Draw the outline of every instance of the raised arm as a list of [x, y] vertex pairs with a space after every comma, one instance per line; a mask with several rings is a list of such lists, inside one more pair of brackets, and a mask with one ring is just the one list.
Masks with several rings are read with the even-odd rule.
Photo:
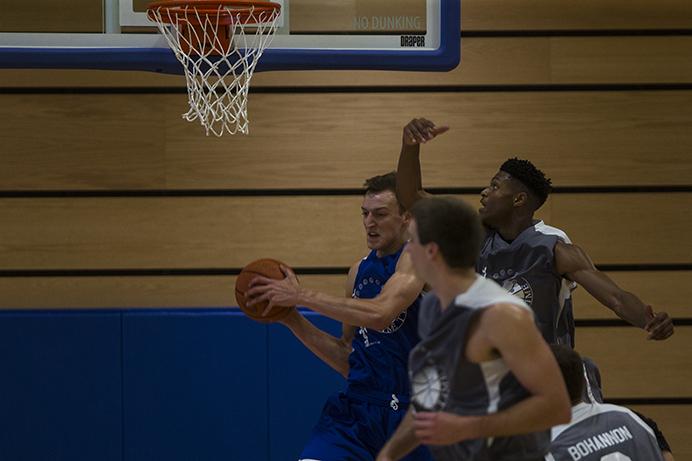
[[487, 361], [500, 356], [522, 386], [529, 392], [530, 396], [510, 407], [496, 413], [479, 416], [464, 416], [443, 412], [420, 412], [415, 415], [414, 427], [422, 444], [449, 444], [464, 440], [501, 436], [507, 436], [544, 430], [558, 424], [568, 422], [570, 418], [570, 403], [563, 379], [554, 357], [535, 326], [531, 314], [525, 310], [510, 304], [498, 304], [485, 309], [467, 345], [467, 358], [473, 361]]
[[[311, 352], [346, 378], [349, 371], [349, 363], [348, 358], [351, 351], [351, 345], [355, 330], [353, 326], [346, 324], [342, 324], [342, 338], [337, 338], [316, 327], [294, 308], [289, 316], [281, 321]], [[345, 287], [345, 296], [350, 296], [353, 290], [354, 282], [358, 267], [357, 264], [350, 268]]]
[[555, 248], [555, 258], [557, 270], [566, 277], [582, 286], [602, 304], [610, 309], [623, 320], [648, 332], [648, 339], [665, 340], [675, 332], [672, 320], [666, 312], [660, 312], [654, 313], [652, 307], [644, 303], [635, 295], [622, 289], [604, 273], [598, 270], [584, 250], [575, 245], [558, 242]]
[[404, 208], [409, 209], [419, 198], [429, 195], [422, 189], [422, 182], [420, 162], [419, 156], [420, 152], [420, 144], [433, 139], [438, 135], [446, 132], [449, 128], [445, 126], [441, 127], [436, 127], [434, 123], [426, 119], [421, 118], [414, 119], [405, 126], [403, 130], [401, 151], [398, 162], [397, 171], [397, 198]]
[[285, 267], [286, 278], [282, 280], [275, 280], [257, 276], [251, 283], [247, 293], [249, 305], [269, 300], [267, 312], [275, 305], [302, 305], [331, 318], [350, 325], [356, 325], [381, 330], [389, 326], [398, 315], [412, 304], [423, 289], [424, 283], [414, 272], [412, 262], [408, 253], [404, 251], [399, 259], [395, 272], [385, 284], [377, 297], [370, 299], [360, 299], [348, 297], [338, 297], [302, 287], [298, 284], [294, 274]]

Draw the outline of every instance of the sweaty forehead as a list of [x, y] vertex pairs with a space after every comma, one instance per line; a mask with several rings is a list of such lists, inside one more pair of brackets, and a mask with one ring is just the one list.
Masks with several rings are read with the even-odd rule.
[[363, 208], [370, 210], [381, 208], [389, 208], [393, 209], [398, 208], [398, 204], [395, 193], [388, 190], [374, 193], [369, 193], [365, 194], [362, 205]]
[[499, 170], [493, 177], [492, 179], [497, 181], [499, 182], [508, 181], [512, 179], [511, 175], [505, 171]]
[[509, 190], [515, 192], [523, 190], [525, 188], [522, 182], [513, 177], [513, 176], [505, 171], [500, 170], [493, 178], [493, 180], [498, 182], [500, 185]]

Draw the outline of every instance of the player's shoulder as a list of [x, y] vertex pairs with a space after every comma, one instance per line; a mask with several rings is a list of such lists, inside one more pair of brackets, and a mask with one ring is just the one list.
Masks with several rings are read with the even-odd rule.
[[367, 259], [369, 255], [365, 255], [365, 256], [360, 259], [359, 259], [352, 264], [349, 269], [347, 278], [348, 278], [349, 283], [352, 285], [358, 273], [361, 264]]
[[455, 304], [471, 308], [483, 308], [492, 306], [509, 304], [515, 306], [528, 312], [532, 312], [530, 307], [522, 300], [518, 297], [510, 293], [494, 281], [477, 274], [476, 279], [472, 286], [465, 292], [459, 295], [455, 299]]
[[413, 266], [413, 262], [411, 257], [409, 253], [404, 248], [401, 252], [400, 256], [398, 258], [396, 265], [396, 272], [408, 272], [412, 270]]
[[559, 240], [567, 244], [571, 244], [572, 243], [566, 232], [561, 229], [547, 224], [542, 220], [537, 222], [534, 226], [534, 230], [540, 234], [557, 236]]

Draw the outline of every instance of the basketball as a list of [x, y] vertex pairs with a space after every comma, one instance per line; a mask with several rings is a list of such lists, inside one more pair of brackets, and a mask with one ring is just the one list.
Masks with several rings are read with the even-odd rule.
[[288, 266], [281, 262], [273, 259], [265, 258], [256, 260], [246, 265], [241, 271], [236, 280], [235, 289], [236, 299], [240, 308], [247, 316], [256, 321], [266, 323], [275, 322], [286, 317], [295, 306], [275, 306], [266, 316], [262, 316], [262, 313], [267, 306], [269, 302], [264, 302], [248, 307], [246, 304], [246, 299], [245, 294], [249, 287], [250, 282], [257, 276], [263, 276], [279, 280], [286, 278], [280, 268], [280, 265]]

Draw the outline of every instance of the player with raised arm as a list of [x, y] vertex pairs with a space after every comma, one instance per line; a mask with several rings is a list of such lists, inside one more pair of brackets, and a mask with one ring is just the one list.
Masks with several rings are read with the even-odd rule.
[[[501, 167], [481, 193], [481, 206], [479, 213], [487, 232], [477, 266], [478, 272], [495, 280], [511, 291], [524, 296], [536, 314], [538, 324], [547, 342], [573, 345], [574, 328], [570, 292], [577, 284], [582, 286], [601, 303], [627, 322], [646, 331], [648, 339], [663, 340], [671, 336], [674, 331], [672, 320], [666, 312], [655, 312], [635, 295], [622, 289], [605, 274], [597, 269], [585, 251], [572, 243], [563, 231], [534, 218], [534, 213], [547, 200], [551, 187], [550, 180], [528, 160], [508, 159]], [[447, 131], [448, 127], [438, 127], [431, 121], [424, 119], [414, 119], [404, 128], [401, 154], [399, 158], [397, 192], [400, 201], [407, 209], [421, 197], [426, 195], [422, 187], [419, 155], [420, 145]]]
[[522, 461], [543, 459], [549, 443], [548, 428], [569, 420], [569, 400], [555, 360], [533, 321], [533, 312], [524, 302], [495, 283], [478, 275], [474, 269], [484, 232], [475, 211], [461, 201], [451, 198], [427, 198], [413, 205], [410, 228], [411, 240], [406, 250], [411, 256], [416, 271], [433, 289], [422, 300], [419, 318], [420, 343], [411, 352], [409, 363], [414, 410], [410, 409], [400, 427], [378, 456], [378, 461], [396, 461], [422, 443], [428, 445], [435, 459], [439, 461], [509, 460]]
[[[486, 233], [476, 268], [479, 273], [494, 280], [510, 291], [520, 296], [535, 312], [537, 324], [547, 342], [574, 345], [574, 323], [571, 298], [571, 292], [579, 284], [598, 300], [625, 321], [646, 331], [648, 340], [665, 340], [674, 333], [673, 321], [666, 312], [655, 312], [635, 295], [622, 289], [604, 273], [598, 270], [584, 250], [573, 244], [562, 230], [547, 225], [534, 217], [534, 213], [546, 200], [551, 189], [551, 181], [528, 160], [508, 159], [501, 167], [481, 193], [481, 206], [479, 214]], [[420, 145], [449, 130], [446, 126], [437, 126], [425, 118], [411, 120], [404, 128], [397, 174], [397, 195], [401, 203], [408, 208], [421, 198], [429, 195], [422, 188], [420, 161]], [[592, 401], [602, 401], [598, 369], [592, 361], [584, 359], [584, 372], [588, 379], [585, 388], [585, 397]], [[662, 433], [656, 432], [659, 445], [664, 452], [669, 452], [670, 448]]]
[[[373, 460], [408, 409], [410, 387], [406, 366], [409, 352], [418, 341], [417, 318], [419, 299], [424, 283], [414, 274], [409, 254], [402, 253], [407, 239], [408, 215], [396, 200], [396, 176], [393, 172], [366, 180], [366, 190], [361, 209], [368, 246], [371, 250], [367, 256], [355, 262], [350, 269], [346, 286], [346, 297], [334, 296], [300, 287], [295, 276], [288, 268], [284, 268], [285, 279], [279, 281], [262, 277], [253, 280], [247, 294], [250, 304], [268, 301], [267, 312], [275, 305], [301, 305], [344, 323], [342, 338], [336, 338], [316, 328], [296, 310], [282, 322], [308, 349], [347, 378], [346, 390], [330, 397], [301, 455], [301, 459], [330, 461]], [[430, 454], [424, 446], [409, 455], [408, 461], [430, 460]]]

